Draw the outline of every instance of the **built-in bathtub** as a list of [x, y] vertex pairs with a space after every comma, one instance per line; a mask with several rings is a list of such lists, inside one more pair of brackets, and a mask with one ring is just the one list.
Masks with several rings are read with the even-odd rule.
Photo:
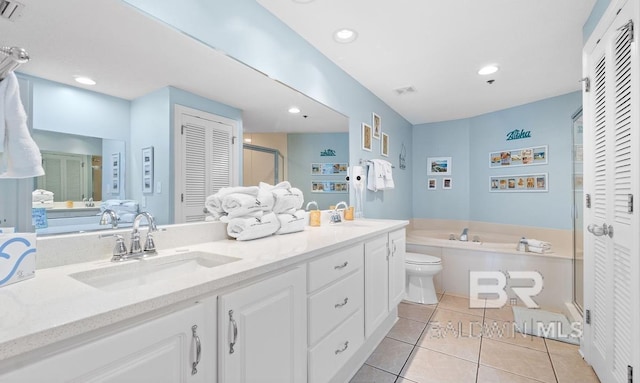
[[[469, 296], [469, 271], [537, 271], [543, 276], [543, 291], [533, 299], [544, 309], [560, 312], [566, 312], [566, 303], [572, 301], [573, 255], [570, 249], [571, 235], [569, 231], [555, 230], [480, 223], [442, 221], [414, 220], [407, 231], [407, 251], [433, 255], [442, 258], [443, 271], [434, 278], [436, 291], [462, 296]], [[547, 241], [552, 244], [552, 252], [543, 254], [516, 251], [518, 241], [522, 236]], [[508, 279], [506, 291], [510, 298], [517, 298], [509, 286], [520, 287], [531, 286], [532, 281]], [[468, 241], [450, 240], [451, 234], [458, 238], [463, 228], [468, 228]]]

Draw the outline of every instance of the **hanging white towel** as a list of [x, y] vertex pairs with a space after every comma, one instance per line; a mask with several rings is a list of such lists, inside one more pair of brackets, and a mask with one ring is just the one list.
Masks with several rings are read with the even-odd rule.
[[0, 178], [25, 178], [41, 176], [45, 174], [42, 164], [42, 159], [40, 151], [30, 134], [27, 124], [27, 116], [21, 101], [17, 78], [13, 72], [9, 72], [0, 83], [0, 152], [4, 151], [0, 168]]
[[280, 222], [274, 213], [269, 213], [259, 217], [241, 217], [230, 219], [227, 228], [228, 235], [239, 240], [250, 240], [269, 236], [275, 233], [280, 227]]
[[380, 190], [391, 189], [395, 187], [392, 177], [392, 165], [388, 161], [377, 159], [369, 160], [369, 167], [367, 179], [367, 188], [375, 192]]
[[306, 214], [304, 210], [298, 210], [293, 213], [279, 214], [277, 216], [280, 223], [280, 229], [275, 234], [285, 234], [297, 232], [304, 230], [306, 225]]

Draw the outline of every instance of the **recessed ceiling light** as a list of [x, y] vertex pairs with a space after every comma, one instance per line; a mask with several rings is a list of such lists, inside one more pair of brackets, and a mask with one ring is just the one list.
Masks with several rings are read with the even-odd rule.
[[498, 66], [494, 65], [489, 65], [480, 69], [478, 72], [479, 75], [487, 75], [495, 73], [499, 70]]
[[293, 107], [289, 108], [288, 112], [292, 114], [295, 114], [300, 113], [300, 109], [296, 107]]
[[357, 32], [351, 29], [346, 28], [342, 28], [334, 32], [334, 40], [340, 43], [349, 43], [355, 41], [358, 36]]
[[92, 79], [88, 77], [82, 76], [75, 76], [75, 81], [82, 84], [87, 85], [96, 85], [96, 82]]
[[252, 141], [252, 139], [250, 138], [246, 138], [245, 137], [244, 142], [249, 143], [253, 142]]

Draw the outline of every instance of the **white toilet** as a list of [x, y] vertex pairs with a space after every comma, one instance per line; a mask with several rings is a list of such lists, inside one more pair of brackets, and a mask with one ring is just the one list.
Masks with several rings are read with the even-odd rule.
[[407, 252], [405, 260], [406, 278], [406, 300], [418, 303], [427, 304], [434, 304], [438, 303], [433, 280], [433, 277], [443, 269], [442, 263], [441, 259], [435, 256], [424, 254]]

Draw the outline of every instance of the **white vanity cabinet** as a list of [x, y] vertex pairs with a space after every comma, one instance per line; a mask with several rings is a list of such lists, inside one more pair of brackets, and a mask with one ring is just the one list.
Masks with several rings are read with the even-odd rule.
[[308, 266], [309, 286], [309, 328], [308, 332], [309, 350], [309, 383], [322, 383], [330, 381], [336, 372], [349, 361], [362, 345], [364, 341], [364, 296], [363, 243], [341, 250], [309, 262]]
[[220, 296], [218, 303], [219, 339], [219, 382], [231, 383], [242, 382], [255, 382], [304, 383], [307, 379], [306, 346], [307, 327], [306, 302], [306, 275], [304, 265]]
[[112, 335], [86, 341], [82, 344], [45, 358], [22, 368], [0, 376], [0, 382], [6, 383], [57, 382], [107, 382], [120, 383], [124, 382], [185, 383], [208, 382], [215, 381], [216, 358], [215, 301], [207, 300], [178, 311], [120, 331]]
[[401, 229], [365, 243], [365, 333], [368, 338], [381, 324], [387, 317], [390, 311], [403, 299], [405, 291], [405, 269], [404, 265], [406, 241], [405, 230]]

